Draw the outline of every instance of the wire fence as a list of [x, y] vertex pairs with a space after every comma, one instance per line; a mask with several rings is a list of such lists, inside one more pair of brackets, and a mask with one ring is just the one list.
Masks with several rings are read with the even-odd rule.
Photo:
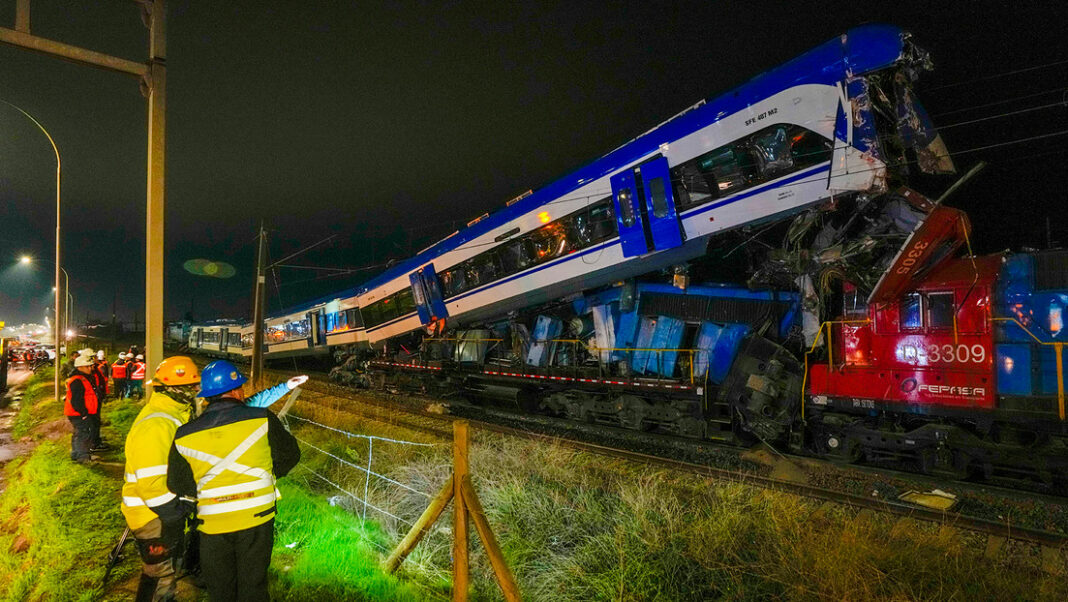
[[[295, 435], [302, 448], [313, 451], [337, 467], [339, 476], [333, 479], [303, 462], [298, 467], [311, 476], [350, 499], [361, 509], [358, 513], [363, 520], [367, 519], [368, 510], [403, 524], [410, 528], [415, 524], [415, 519], [410, 519], [371, 501], [372, 480], [430, 500], [434, 497], [432, 493], [425, 492], [377, 470], [373, 466], [376, 443], [381, 454], [384, 446], [443, 447], [442, 444], [426, 443], [351, 432], [316, 421], [308, 417], [289, 413], [281, 419], [292, 430], [291, 420], [301, 425], [343, 436], [350, 441], [361, 440], [366, 443], [366, 462], [358, 463], [323, 448], [304, 437]], [[345, 472], [358, 474], [363, 481], [363, 495], [344, 484], [347, 480], [342, 476]], [[387, 554], [391, 551], [372, 539], [367, 539], [373, 545]]]

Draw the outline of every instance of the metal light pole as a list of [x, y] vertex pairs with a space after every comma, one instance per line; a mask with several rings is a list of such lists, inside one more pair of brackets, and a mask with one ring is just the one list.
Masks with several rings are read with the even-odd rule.
[[55, 288], [55, 310], [56, 322], [53, 329], [55, 350], [56, 354], [54, 370], [54, 378], [55, 394], [58, 399], [61, 394], [60, 383], [60, 354], [62, 335], [59, 325], [64, 323], [62, 319], [63, 301], [59, 287], [60, 283], [61, 239], [60, 219], [61, 179], [61, 160], [59, 151], [51, 135], [37, 119], [23, 109], [5, 100], [0, 99], [5, 104], [14, 108], [34, 123], [46, 137], [52, 146], [56, 160], [56, 219], [55, 242], [55, 272], [54, 276]]
[[[147, 194], [146, 211], [146, 286], [145, 355], [148, 366], [155, 366], [162, 358], [163, 322], [163, 247], [164, 223], [166, 44], [165, 29], [166, 15], [165, 0], [135, 0], [132, 4], [139, 8], [143, 22], [149, 31], [149, 56], [146, 62], [137, 62], [35, 35], [30, 32], [30, 0], [17, 0], [14, 29], [0, 27], [0, 43], [60, 58], [71, 62], [136, 77], [147, 100], [148, 112]], [[58, 213], [58, 154], [57, 150], [57, 217]], [[59, 260], [58, 247], [58, 222], [57, 218], [57, 265]]]

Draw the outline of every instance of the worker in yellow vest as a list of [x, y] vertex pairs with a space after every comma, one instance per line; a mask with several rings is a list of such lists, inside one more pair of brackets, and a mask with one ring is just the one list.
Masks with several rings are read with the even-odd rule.
[[208, 402], [200, 418], [178, 429], [168, 460], [168, 487], [179, 496], [196, 497], [202, 573], [211, 600], [268, 600], [267, 577], [274, 536], [274, 518], [279, 494], [275, 486], [276, 479], [287, 474], [300, 460], [300, 451], [296, 440], [266, 406], [306, 380], [307, 376], [300, 376], [262, 392], [246, 403], [241, 387], [247, 380], [230, 361], [219, 360], [204, 368], [199, 396]]
[[167, 488], [168, 455], [177, 429], [189, 420], [199, 387], [200, 377], [193, 361], [188, 357], [176, 356], [162, 360], [150, 383], [154, 388], [153, 393], [136, 418], [127, 437], [125, 447], [126, 463], [121, 510], [136, 539], [143, 565], [136, 601], [146, 602], [172, 599], [176, 590], [175, 567], [184, 550], [185, 519], [195, 500], [182, 500]]

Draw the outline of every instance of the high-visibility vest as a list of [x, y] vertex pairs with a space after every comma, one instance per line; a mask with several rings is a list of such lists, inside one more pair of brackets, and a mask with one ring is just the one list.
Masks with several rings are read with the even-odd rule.
[[91, 382], [85, 375], [78, 373], [70, 377], [66, 382], [66, 391], [64, 412], [66, 416], [80, 416], [81, 414], [71, 405], [72, 395], [71, 386], [74, 381], [81, 380], [83, 385], [85, 406], [88, 414], [96, 414], [98, 411], [98, 398], [95, 390]]
[[132, 366], [132, 373], [130, 378], [134, 380], [144, 380], [146, 373], [146, 366], [144, 362], [134, 362]]
[[122, 497], [121, 510], [130, 529], [139, 529], [158, 516], [153, 509], [173, 501], [175, 496], [167, 487], [168, 456], [177, 428], [188, 421], [191, 406], [179, 402], [159, 392], [155, 392], [138, 415], [126, 438], [125, 447], [126, 463]]
[[112, 366], [112, 375], [114, 379], [125, 379], [127, 376], [127, 368], [126, 363], [122, 360], [117, 360]]
[[[215, 427], [195, 429], [189, 434], [178, 433], [175, 443], [176, 450], [189, 464], [196, 484], [197, 496], [197, 517], [202, 523], [198, 528], [201, 532], [211, 534], [228, 533], [255, 527], [274, 518], [276, 501], [280, 496], [276, 488], [271, 450], [267, 436], [269, 425], [267, 417], [256, 417], [223, 424]], [[200, 419], [186, 428], [201, 424]]]

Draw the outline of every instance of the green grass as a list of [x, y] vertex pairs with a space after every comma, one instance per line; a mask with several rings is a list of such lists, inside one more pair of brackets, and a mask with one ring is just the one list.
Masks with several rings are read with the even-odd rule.
[[378, 546], [388, 546], [389, 542], [374, 522], [360, 520], [344, 509], [331, 506], [322, 496], [314, 495], [304, 488], [283, 480], [280, 485], [283, 496], [276, 521], [275, 545], [273, 560], [272, 599], [290, 601], [345, 600], [423, 600], [425, 592], [413, 584], [404, 584], [396, 578], [382, 573]]
[[[817, 514], [817, 503], [744, 485], [670, 473], [545, 443], [513, 439], [475, 430], [470, 461], [475, 487], [525, 599], [543, 601], [600, 600], [900, 600], [955, 599], [1068, 600], [1068, 581], [1041, 569], [1036, 548], [1010, 545], [992, 559], [984, 555], [985, 538], [932, 524], [879, 515], [859, 518], [854, 510], [838, 506]], [[386, 553], [405, 533], [409, 525], [371, 510], [362, 521], [363, 506], [310, 473], [313, 469], [361, 497], [366, 483], [371, 502], [411, 522], [451, 473], [450, 446], [429, 436], [305, 404], [299, 413], [346, 430], [438, 444], [422, 448], [376, 441], [372, 468], [418, 491], [373, 479], [365, 483], [364, 474], [303, 445], [303, 465], [282, 481], [270, 586], [274, 600], [447, 600], [451, 575], [451, 511], [447, 512], [403, 564], [397, 576], [385, 575], [379, 567]], [[9, 488], [0, 498], [0, 600], [49, 599], [64, 600], [117, 599], [128, 594], [99, 588], [107, 552], [122, 528], [117, 501], [121, 477], [68, 462], [69, 436], [42, 443], [33, 454], [8, 465]], [[293, 421], [295, 435], [359, 466], [367, 463], [368, 443]], [[471, 532], [472, 597], [475, 601], [501, 599], [486, 556], [473, 528]], [[141, 405], [127, 401], [105, 405], [105, 438], [118, 444]], [[40, 398], [27, 405], [28, 425], [59, 418], [62, 406]], [[132, 549], [116, 573], [116, 583], [134, 576], [140, 567]], [[121, 463], [121, 450], [106, 457]]]
[[[7, 489], [0, 498], [0, 513], [5, 519], [0, 528], [0, 548], [6, 552], [0, 555], [0, 600], [93, 600], [99, 597], [107, 552], [124, 528], [115, 495], [114, 479], [93, 469], [72, 463], [69, 459], [69, 444], [61, 440], [56, 442], [45, 441], [27, 458], [14, 461], [7, 466], [9, 481]], [[137, 569], [126, 565], [115, 575], [119, 579]]]
[[[112, 574], [108, 591], [101, 584], [109, 552], [125, 526], [119, 508], [123, 456], [122, 443], [142, 404], [130, 400], [106, 402], [103, 412], [103, 437], [117, 448], [102, 457], [109, 464], [86, 467], [69, 461], [70, 437], [68, 433], [53, 441], [42, 440], [30, 454], [10, 462], [5, 468], [8, 484], [0, 499], [0, 600], [126, 600], [130, 593], [115, 589], [141, 572], [134, 546], [126, 548], [126, 557]], [[343, 508], [331, 506], [325, 497], [311, 493], [300, 478], [280, 482], [283, 494], [276, 523], [275, 554], [272, 566], [272, 598], [285, 601], [340, 600], [422, 600], [445, 595], [447, 584], [406, 583], [381, 571], [379, 549], [391, 544], [375, 522], [361, 520]], [[50, 372], [32, 377], [18, 419], [22, 435], [45, 440], [46, 434], [34, 432], [35, 427], [63, 418], [62, 404], [45, 394], [51, 376]]]
[[38, 371], [27, 381], [27, 385], [19, 404], [19, 411], [13, 423], [12, 434], [15, 440], [28, 435], [31, 428], [43, 421], [45, 416], [55, 415], [57, 406], [59, 410], [59, 415], [62, 416], [62, 406], [53, 396], [49, 395], [54, 372], [52, 368], [46, 368]]

